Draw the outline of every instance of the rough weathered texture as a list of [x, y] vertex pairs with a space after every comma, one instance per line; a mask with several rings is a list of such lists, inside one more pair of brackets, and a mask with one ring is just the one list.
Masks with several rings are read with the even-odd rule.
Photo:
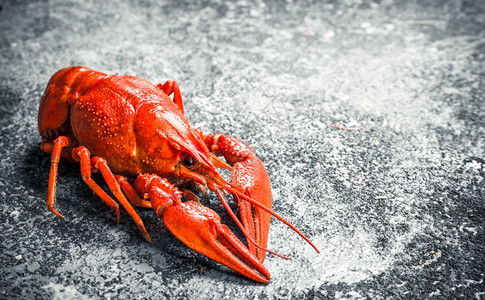
[[[201, 1], [197, 5], [180, 2], [118, 1], [115, 6], [98, 0], [85, 3], [0, 1], [0, 188], [0, 298], [46, 299], [87, 298], [135, 299], [172, 297], [209, 299], [226, 298], [394, 298], [457, 297], [471, 299], [485, 297], [485, 104], [485, 1], [433, 1], [427, 5], [397, 1], [349, 0], [338, 4], [307, 4], [303, 2]], [[147, 244], [126, 212], [117, 226], [114, 212], [102, 203], [81, 180], [78, 165], [61, 162], [56, 207], [67, 217], [62, 220], [46, 210], [45, 203], [50, 157], [39, 149], [37, 117], [38, 103], [49, 78], [58, 69], [78, 64], [111, 74], [131, 74], [159, 83], [171, 77], [180, 83], [189, 120], [200, 129], [234, 135], [250, 144], [268, 168], [274, 191], [274, 209], [304, 231], [323, 251], [319, 256], [283, 224], [273, 219], [269, 247], [294, 258], [291, 262], [269, 255], [264, 263], [273, 275], [269, 285], [257, 285], [187, 249], [171, 235], [152, 211], [139, 209], [154, 242]], [[233, 228], [213, 194], [207, 203], [221, 213]], [[342, 130], [328, 125], [355, 127], [360, 130]]]

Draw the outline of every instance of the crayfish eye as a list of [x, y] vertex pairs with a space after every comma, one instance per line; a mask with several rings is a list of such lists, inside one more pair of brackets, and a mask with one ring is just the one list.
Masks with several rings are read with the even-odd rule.
[[189, 167], [194, 165], [195, 163], [195, 159], [191, 156], [189, 156], [185, 158], [183, 162], [183, 163], [185, 166], [189, 166]]

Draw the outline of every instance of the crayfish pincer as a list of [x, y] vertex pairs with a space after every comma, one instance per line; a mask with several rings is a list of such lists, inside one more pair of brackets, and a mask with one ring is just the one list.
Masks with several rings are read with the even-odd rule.
[[[188, 247], [212, 259], [257, 282], [268, 283], [271, 276], [262, 263], [265, 257], [271, 215], [278, 218], [298, 233], [318, 251], [316, 247], [296, 228], [272, 210], [272, 195], [268, 174], [262, 163], [249, 146], [236, 138], [219, 134], [206, 134], [190, 125], [184, 114], [183, 100], [177, 82], [169, 80], [163, 84], [153, 84], [139, 77], [108, 75], [83, 67], [69, 67], [59, 71], [50, 79], [40, 103], [38, 118], [39, 133], [42, 137], [41, 150], [51, 154], [51, 162], [46, 205], [57, 216], [64, 217], [55, 210], [55, 195], [58, 165], [61, 157], [72, 162], [79, 162], [82, 179], [108, 206], [115, 210], [119, 221], [119, 203], [126, 209], [146, 239], [150, 242], [150, 236], [133, 206], [153, 209], [169, 230]], [[221, 224], [219, 216], [212, 210], [202, 205], [193, 189], [205, 192], [207, 188], [216, 193], [223, 205], [246, 238], [246, 247], [225, 224]], [[116, 201], [93, 180], [91, 173], [100, 172]], [[225, 197], [226, 193], [230, 193], [239, 206], [239, 219], [233, 212]], [[227, 182], [218, 172], [218, 168], [231, 169], [231, 182]]]

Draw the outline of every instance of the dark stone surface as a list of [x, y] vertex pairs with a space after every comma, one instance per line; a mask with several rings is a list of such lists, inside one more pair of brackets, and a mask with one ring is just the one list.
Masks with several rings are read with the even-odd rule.
[[[83, 3], [63, 1], [0, 1], [0, 30], [0, 299], [85, 299], [198, 298], [202, 299], [329, 298], [456, 298], [479, 299], [485, 296], [485, 183], [485, 104], [485, 1], [429, 1], [425, 2], [352, 0], [318, 4], [288, 1], [226, 3], [222, 1], [179, 2], [121, 1], [115, 5], [90, 1]], [[125, 211], [118, 225], [114, 214], [82, 183], [78, 165], [61, 162], [57, 194], [58, 208], [67, 218], [59, 219], [45, 209], [50, 157], [39, 149], [40, 139], [37, 132], [37, 106], [49, 77], [58, 69], [79, 64], [107, 73], [136, 75], [157, 83], [173, 77], [181, 85], [189, 121], [205, 131], [219, 131], [241, 138], [253, 147], [268, 169], [274, 191], [274, 209], [306, 233], [322, 249], [319, 255], [281, 223], [273, 219], [269, 247], [294, 258], [291, 262], [269, 255], [265, 262], [273, 277], [268, 285], [255, 284], [185, 248], [165, 228], [152, 211], [138, 209], [154, 241], [147, 244]], [[217, 198], [212, 194], [208, 206], [217, 207]], [[363, 129], [340, 130], [328, 124]]]

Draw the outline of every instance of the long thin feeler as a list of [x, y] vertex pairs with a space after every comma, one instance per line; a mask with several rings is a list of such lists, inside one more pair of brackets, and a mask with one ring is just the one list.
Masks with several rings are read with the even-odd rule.
[[278, 214], [265, 206], [235, 189], [231, 187], [231, 186], [227, 184], [223, 184], [223, 182], [217, 182], [216, 180], [216, 183], [224, 187], [224, 191], [225, 190], [242, 198], [246, 200], [252, 204], [260, 208], [269, 213], [275, 217], [286, 225], [292, 229], [297, 233], [315, 249], [317, 253], [321, 253], [318, 249], [304, 234], [288, 221]]
[[227, 212], [228, 212], [231, 217], [236, 223], [242, 232], [243, 232], [244, 236], [258, 248], [275, 255], [288, 260], [292, 260], [292, 258], [283, 255], [273, 251], [260, 246], [250, 237], [248, 233], [239, 220], [228, 203], [220, 189], [217, 189], [216, 192], [220, 199]]

